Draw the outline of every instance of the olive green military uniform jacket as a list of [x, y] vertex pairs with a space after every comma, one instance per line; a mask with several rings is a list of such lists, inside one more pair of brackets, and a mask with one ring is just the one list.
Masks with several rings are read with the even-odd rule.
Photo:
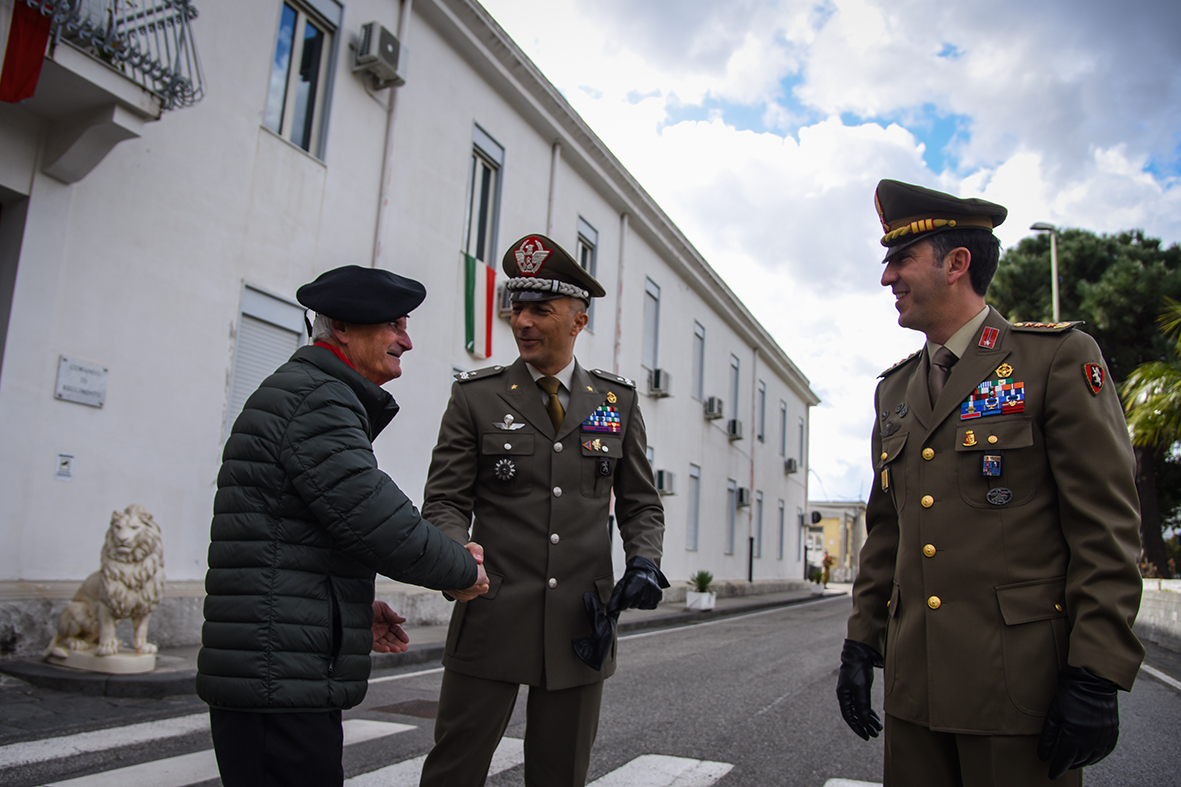
[[[575, 655], [571, 641], [591, 634], [582, 596], [590, 590], [605, 606], [613, 588], [609, 510], [614, 492], [614, 511], [627, 559], [640, 555], [658, 564], [662, 553], [663, 510], [646, 454], [646, 434], [633, 382], [606, 372], [588, 372], [575, 363], [569, 404], [556, 435], [536, 384], [520, 358], [512, 365], [459, 374], [442, 421], [424, 493], [423, 516], [459, 543], [474, 541], [483, 546], [490, 589], [486, 594], [454, 608], [442, 663], [461, 674], [558, 690], [602, 680], [615, 671], [614, 646], [600, 670], [591, 669]], [[595, 431], [591, 421], [609, 422], [617, 419], [617, 431]]]
[[[987, 734], [1039, 734], [1063, 666], [1079, 666], [1130, 690], [1144, 652], [1132, 630], [1143, 587], [1136, 564], [1140, 550], [1138, 499], [1134, 481], [1134, 460], [1120, 403], [1093, 338], [1067, 324], [1049, 327], [1013, 326], [991, 308], [932, 410], [927, 390], [928, 363], [925, 350], [885, 373], [876, 393], [876, 416], [872, 439], [876, 477], [867, 507], [867, 539], [862, 551], [847, 635], [885, 652], [885, 713], [938, 731]], [[997, 390], [1000, 413], [987, 411]], [[963, 403], [975, 399], [965, 419]], [[1094, 391], [1100, 373], [1105, 383]]]

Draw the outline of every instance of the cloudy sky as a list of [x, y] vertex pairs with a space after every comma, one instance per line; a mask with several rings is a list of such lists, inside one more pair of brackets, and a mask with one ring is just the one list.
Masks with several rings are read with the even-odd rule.
[[871, 196], [878, 180], [887, 177], [999, 202], [1011, 212], [997, 232], [1005, 248], [1016, 243], [1037, 220], [1104, 233], [1139, 228], [1170, 243], [1181, 241], [1181, 6], [1174, 0], [1001, 0], [972, 4], [931, 0], [480, 0], [656, 200], [800, 367], [823, 402], [811, 416], [811, 498], [866, 499], [872, 479], [868, 455], [874, 382], [879, 372], [921, 346], [922, 335], [898, 327], [891, 295], [879, 283], [882, 248]]

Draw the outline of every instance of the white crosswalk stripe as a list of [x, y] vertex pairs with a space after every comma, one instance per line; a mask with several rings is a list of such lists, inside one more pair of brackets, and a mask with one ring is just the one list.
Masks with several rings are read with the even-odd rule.
[[884, 787], [881, 783], [838, 778], [826, 781], [824, 787]]
[[[81, 754], [95, 753], [171, 739], [198, 732], [209, 732], [208, 714], [193, 715], [0, 747], [0, 770], [61, 760]], [[150, 761], [76, 778], [46, 782], [43, 787], [184, 787], [218, 778], [216, 758], [212, 748], [201, 751]], [[711, 787], [735, 767], [728, 763], [660, 755], [642, 755], [592, 782], [589, 787]], [[424, 755], [398, 762], [345, 780], [346, 787], [416, 787], [425, 759]], [[416, 729], [413, 725], [362, 719], [344, 720], [344, 742], [346, 746]], [[506, 736], [496, 750], [489, 771], [492, 776], [524, 764], [524, 740]], [[866, 783], [835, 780], [825, 787], [860, 787]]]
[[710, 787], [733, 768], [732, 764], [676, 757], [656, 755], [643, 755], [591, 783], [588, 787]]
[[[69, 780], [49, 782], [45, 787], [182, 787], [219, 777], [214, 751], [210, 750], [147, 762]], [[344, 744], [348, 745], [415, 729], [412, 725], [356, 719], [344, 721]]]

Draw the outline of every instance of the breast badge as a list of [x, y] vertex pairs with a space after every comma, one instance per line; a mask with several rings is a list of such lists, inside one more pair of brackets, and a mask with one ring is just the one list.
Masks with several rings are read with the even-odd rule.
[[963, 446], [967, 447], [971, 447], [977, 445], [977, 441], [973, 430], [966, 430], [963, 442]]
[[506, 482], [514, 478], [516, 474], [517, 470], [515, 463], [509, 457], [503, 457], [495, 463], [493, 471], [494, 475], [499, 481]]
[[1002, 506], [1010, 502], [1013, 498], [1013, 493], [1009, 488], [999, 487], [990, 490], [985, 497], [990, 504], [997, 506]]
[[604, 445], [599, 438], [596, 438], [582, 443], [582, 446], [588, 450], [598, 452], [608, 453], [609, 450], [608, 446]]
[[1004, 363], [995, 370], [995, 374], [1000, 378], [1009, 378], [1013, 373], [1013, 368], [1009, 363]]
[[985, 454], [982, 461], [982, 475], [986, 477], [997, 477], [1001, 476], [1003, 468], [1003, 456], [999, 455]]
[[514, 431], [523, 427], [524, 423], [514, 423], [514, 416], [510, 414], [506, 414], [501, 423], [492, 423], [496, 428], [507, 431]]

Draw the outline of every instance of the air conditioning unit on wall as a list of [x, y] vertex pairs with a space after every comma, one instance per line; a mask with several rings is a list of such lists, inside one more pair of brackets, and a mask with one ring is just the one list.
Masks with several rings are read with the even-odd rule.
[[664, 470], [656, 470], [656, 487], [658, 492], [662, 495], [669, 495], [674, 494], [675, 483], [675, 476], [672, 471]]
[[665, 397], [669, 396], [671, 385], [671, 377], [667, 371], [660, 369], [655, 369], [650, 372], [649, 377], [649, 394], [658, 397]]
[[730, 440], [738, 440], [743, 438], [743, 425], [741, 421], [737, 419], [730, 419], [727, 423], [727, 433]]
[[784, 470], [785, 474], [792, 474], [798, 472], [798, 461], [794, 458], [787, 458], [784, 463]]
[[406, 53], [397, 37], [378, 22], [374, 21], [362, 25], [359, 39], [356, 50], [356, 57], [353, 71], [367, 71], [373, 75], [379, 89], [391, 86], [402, 86], [405, 82], [405, 61]]
[[719, 397], [710, 396], [703, 402], [704, 418], [711, 420], [722, 418], [724, 409], [723, 402]]
[[739, 487], [737, 490], [737, 507], [748, 507], [751, 503], [751, 493], [749, 488], [743, 487]]

